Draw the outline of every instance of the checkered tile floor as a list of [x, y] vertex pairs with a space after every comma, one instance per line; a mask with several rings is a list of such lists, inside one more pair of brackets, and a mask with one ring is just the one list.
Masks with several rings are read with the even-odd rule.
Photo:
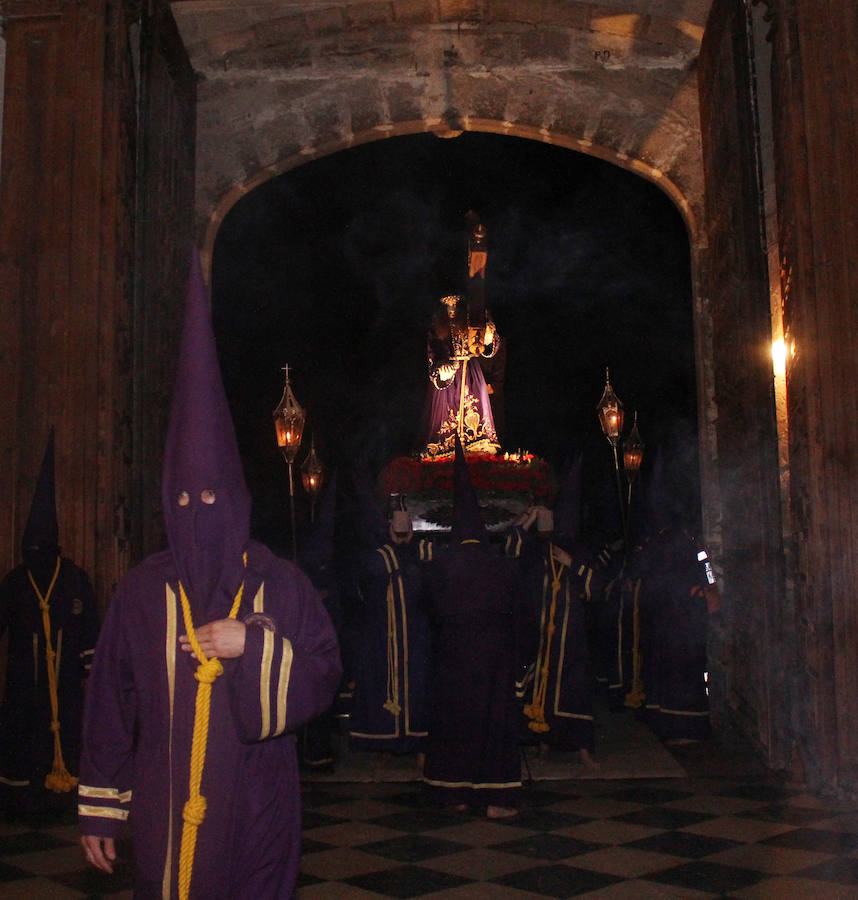
[[[646, 900], [653, 898], [858, 898], [858, 806], [820, 799], [765, 774], [735, 766], [730, 758], [709, 753], [707, 758], [682, 758], [687, 778], [537, 782], [526, 789], [522, 811], [518, 819], [500, 822], [422, 804], [418, 783], [312, 784], [305, 785], [304, 853], [298, 900], [360, 900], [419, 897], [434, 900], [477, 900], [588, 897]], [[127, 863], [111, 879], [83, 866], [73, 823], [0, 825], [0, 894], [4, 899], [130, 898], [131, 878]]]

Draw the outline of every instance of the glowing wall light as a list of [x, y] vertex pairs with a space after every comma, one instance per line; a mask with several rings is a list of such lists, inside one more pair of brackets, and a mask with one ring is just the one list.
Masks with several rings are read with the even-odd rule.
[[785, 375], [787, 351], [784, 339], [780, 338], [773, 341], [771, 347], [771, 351], [773, 366], [773, 372], [776, 377], [781, 377]]

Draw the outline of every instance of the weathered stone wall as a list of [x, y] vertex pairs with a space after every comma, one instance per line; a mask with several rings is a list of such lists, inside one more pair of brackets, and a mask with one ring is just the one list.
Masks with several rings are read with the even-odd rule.
[[[324, 4], [296, 3], [287, 8], [258, 5], [233, 8], [221, 3], [174, 3], [173, 9], [199, 78], [197, 212], [200, 232], [207, 230], [210, 245], [227, 196], [233, 199], [260, 181], [318, 155], [363, 142], [415, 131], [455, 132], [464, 129], [496, 131], [556, 143], [600, 155], [663, 184], [685, 215], [693, 232], [701, 208], [702, 190], [695, 63], [703, 27], [698, 13], [708, 3], [626, 3], [621, 10], [588, 2], [446, 2], [439, 0]], [[698, 18], [669, 17], [683, 7], [694, 7]]]

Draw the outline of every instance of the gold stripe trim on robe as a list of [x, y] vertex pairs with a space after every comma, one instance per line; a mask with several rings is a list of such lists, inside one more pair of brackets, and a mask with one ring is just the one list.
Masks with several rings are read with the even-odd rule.
[[270, 736], [271, 728], [271, 716], [270, 685], [274, 648], [274, 633], [266, 627], [263, 631], [263, 644], [260, 668], [260, 697], [261, 723], [260, 741]]
[[281, 734], [286, 728], [288, 688], [290, 680], [293, 657], [293, 651], [291, 643], [287, 638], [281, 638], [283, 643], [279, 673], [276, 703], [277, 707], [277, 720], [275, 736]]
[[105, 818], [123, 821], [127, 820], [130, 811], [111, 807], [104, 807], [79, 804], [78, 809], [79, 815], [98, 818]]
[[399, 670], [399, 637], [396, 625], [396, 615], [394, 577], [398, 580], [400, 598], [403, 592], [402, 580], [398, 560], [393, 547], [385, 545], [377, 549], [384, 560], [388, 575], [388, 584], [386, 596], [387, 612], [387, 693], [384, 709], [393, 716], [394, 733], [390, 736], [397, 739], [400, 735], [400, 723], [399, 714], [403, 711], [400, 702]]
[[256, 613], [262, 613], [264, 610], [264, 583], [262, 583], [254, 597], [253, 604], [253, 611]]
[[120, 793], [117, 788], [92, 786], [80, 784], [78, 786], [78, 795], [85, 798], [118, 800], [124, 803], [130, 802], [132, 795], [132, 791], [127, 791]]
[[[559, 718], [567, 718], [588, 721], [594, 721], [593, 714], [571, 713], [560, 710], [560, 697], [562, 677], [565, 664], [565, 656], [570, 613], [572, 600], [571, 593], [574, 588], [567, 583], [565, 587], [565, 600], [563, 622], [561, 632], [561, 638], [559, 646], [559, 653], [555, 678], [555, 685], [553, 715]], [[587, 568], [582, 566], [581, 570]]]
[[0, 776], [0, 783], [13, 787], [22, 787], [29, 786], [31, 780], [16, 780], [7, 778], [3, 776]]
[[565, 664], [565, 655], [567, 644], [568, 626], [570, 610], [570, 588], [568, 580], [563, 589], [564, 599], [564, 604], [562, 625], [560, 631], [560, 638], [558, 650], [557, 667], [556, 671], [554, 675], [555, 681], [555, 685], [553, 711], [554, 715], [562, 715], [559, 711], [561, 682]]
[[408, 620], [405, 603], [405, 589], [403, 580], [397, 564], [402, 630], [403, 660], [402, 665], [404, 687], [402, 697], [403, 704], [405, 708], [404, 726], [406, 735], [411, 736], [425, 736], [429, 732], [418, 733], [412, 729], [410, 719], [409, 649], [408, 628]]
[[[350, 730], [349, 734], [354, 737], [369, 740], [387, 740], [401, 738], [399, 713], [404, 713], [405, 732], [408, 736], [425, 737], [429, 733], [412, 731], [410, 727], [410, 708], [408, 688], [408, 667], [407, 622], [404, 599], [404, 585], [398, 560], [394, 548], [387, 544], [377, 549], [384, 562], [389, 578], [387, 595], [388, 613], [388, 686], [389, 699], [399, 707], [397, 711], [390, 710], [393, 720], [393, 731], [386, 733], [367, 733]], [[398, 579], [401, 616], [403, 627], [402, 639], [404, 651], [404, 676], [405, 684], [403, 696], [404, 710], [400, 704], [399, 675], [400, 668], [399, 657], [399, 636], [395, 618], [395, 596], [397, 592], [393, 587], [393, 576]], [[431, 558], [432, 541], [425, 541], [428, 547], [429, 558]], [[421, 546], [419, 555], [423, 558], [423, 547]]]
[[517, 528], [512, 534], [508, 534], [505, 541], [505, 555], [512, 558], [518, 559], [520, 557], [522, 546], [522, 539], [521, 534]]
[[522, 783], [521, 780], [495, 783], [487, 782], [482, 783], [466, 781], [458, 781], [454, 782], [441, 780], [431, 779], [424, 776], [423, 782], [432, 786], [456, 788], [466, 787], [476, 789], [503, 789], [521, 787]]

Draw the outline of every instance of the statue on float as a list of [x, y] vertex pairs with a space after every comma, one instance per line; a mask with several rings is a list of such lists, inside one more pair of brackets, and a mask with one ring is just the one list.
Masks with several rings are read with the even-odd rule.
[[472, 218], [468, 248], [468, 288], [466, 296], [452, 295], [442, 298], [428, 335], [427, 348], [430, 387], [424, 409], [421, 433], [422, 457], [426, 459], [452, 458], [457, 434], [466, 453], [496, 454], [500, 448], [490, 397], [491, 386], [487, 384], [480, 360], [495, 358], [501, 350], [501, 340], [485, 302], [485, 276], [487, 260], [486, 228]]

